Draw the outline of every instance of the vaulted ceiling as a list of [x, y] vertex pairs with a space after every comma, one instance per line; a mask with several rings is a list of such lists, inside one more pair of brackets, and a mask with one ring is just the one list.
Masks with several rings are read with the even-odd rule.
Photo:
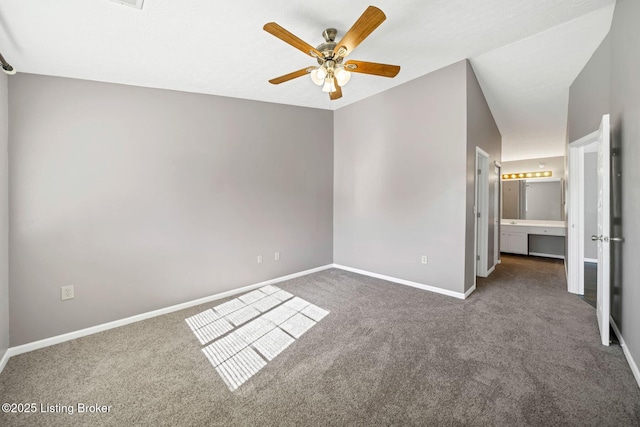
[[[610, 29], [615, 0], [405, 0], [296, 2], [281, 0], [259, 1], [145, 0], [141, 10], [109, 0], [3, 0], [0, 4], [0, 51], [19, 72], [58, 76], [201, 93], [324, 109], [337, 109], [466, 58], [470, 59], [503, 137], [503, 160], [564, 155], [568, 87]], [[322, 31], [330, 26], [338, 29], [338, 40], [371, 3], [383, 10], [388, 18], [348, 58], [399, 65], [403, 68], [395, 79], [356, 74], [345, 87], [341, 100], [332, 101], [305, 76], [276, 86], [268, 83], [269, 79], [315, 64], [312, 59], [262, 30], [265, 23], [274, 21], [314, 47], [323, 42]]]

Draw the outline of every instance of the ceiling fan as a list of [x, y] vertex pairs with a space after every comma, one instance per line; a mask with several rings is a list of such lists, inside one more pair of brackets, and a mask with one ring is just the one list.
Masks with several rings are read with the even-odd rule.
[[345, 57], [349, 54], [386, 19], [385, 14], [379, 9], [373, 6], [369, 6], [338, 43], [334, 42], [338, 31], [334, 28], [328, 28], [322, 34], [326, 41], [315, 48], [274, 22], [267, 23], [263, 28], [264, 30], [306, 54], [316, 59], [319, 65], [304, 68], [268, 81], [273, 84], [278, 84], [309, 74], [313, 82], [322, 87], [322, 91], [329, 93], [330, 99], [335, 100], [342, 97], [342, 88], [349, 80], [352, 72], [374, 75], [392, 78], [396, 76], [400, 70], [400, 66], [354, 60], [344, 61]]

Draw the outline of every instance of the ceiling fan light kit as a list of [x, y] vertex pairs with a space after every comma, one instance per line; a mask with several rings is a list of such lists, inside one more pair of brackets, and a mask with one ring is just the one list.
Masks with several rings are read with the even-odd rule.
[[323, 84], [327, 75], [326, 70], [322, 67], [318, 67], [312, 69], [309, 74], [311, 79], [315, 84], [319, 86]]
[[326, 28], [322, 33], [325, 42], [314, 48], [274, 22], [266, 24], [263, 29], [311, 57], [316, 59], [319, 65], [300, 70], [269, 80], [273, 84], [279, 84], [307, 74], [309, 75], [313, 83], [322, 87], [322, 92], [329, 93], [331, 101], [342, 97], [342, 87], [349, 82], [352, 72], [374, 75], [392, 78], [396, 76], [400, 70], [400, 66], [359, 61], [348, 61], [343, 64], [343, 59], [387, 18], [380, 9], [370, 5], [361, 16], [345, 34], [340, 42], [336, 43], [337, 30], [333, 28]]
[[4, 65], [4, 63], [2, 66], [2, 70], [5, 74], [10, 75], [14, 75], [16, 74], [16, 70], [10, 65], [8, 64]]
[[2, 69], [3, 72], [8, 75], [14, 75], [16, 74], [16, 70], [7, 62], [1, 54], [0, 55], [0, 65]]
[[332, 93], [337, 91], [336, 84], [339, 86], [344, 86], [351, 79], [351, 73], [345, 70], [343, 66], [335, 63], [335, 61], [325, 61], [319, 66], [311, 70], [309, 74], [312, 81], [319, 86], [323, 86], [322, 91]]

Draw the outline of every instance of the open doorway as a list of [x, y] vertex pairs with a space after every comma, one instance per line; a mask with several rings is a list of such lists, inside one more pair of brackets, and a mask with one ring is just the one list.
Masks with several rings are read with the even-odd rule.
[[488, 245], [489, 233], [489, 154], [480, 148], [476, 146], [476, 169], [475, 192], [475, 203], [474, 207], [475, 217], [475, 249], [476, 257], [475, 276], [486, 277], [489, 275], [488, 263], [489, 243]]
[[597, 142], [595, 133], [569, 144], [569, 185], [568, 192], [569, 196], [568, 241], [568, 256], [567, 271], [569, 280], [568, 291], [593, 300], [593, 306], [595, 302], [595, 283], [597, 276], [597, 243], [591, 240], [590, 236], [597, 234]]
[[583, 230], [585, 238], [584, 241], [584, 285], [582, 299], [591, 305], [596, 309], [597, 293], [597, 243], [589, 237], [597, 234], [597, 205], [598, 201], [597, 182], [597, 144], [593, 143], [585, 147], [584, 156], [584, 219]]

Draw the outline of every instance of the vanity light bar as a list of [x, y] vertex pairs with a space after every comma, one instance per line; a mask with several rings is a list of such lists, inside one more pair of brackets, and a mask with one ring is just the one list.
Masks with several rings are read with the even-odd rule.
[[505, 180], [532, 179], [530, 178], [547, 178], [552, 177], [552, 171], [538, 171], [536, 172], [522, 172], [518, 173], [502, 174], [502, 179]]

